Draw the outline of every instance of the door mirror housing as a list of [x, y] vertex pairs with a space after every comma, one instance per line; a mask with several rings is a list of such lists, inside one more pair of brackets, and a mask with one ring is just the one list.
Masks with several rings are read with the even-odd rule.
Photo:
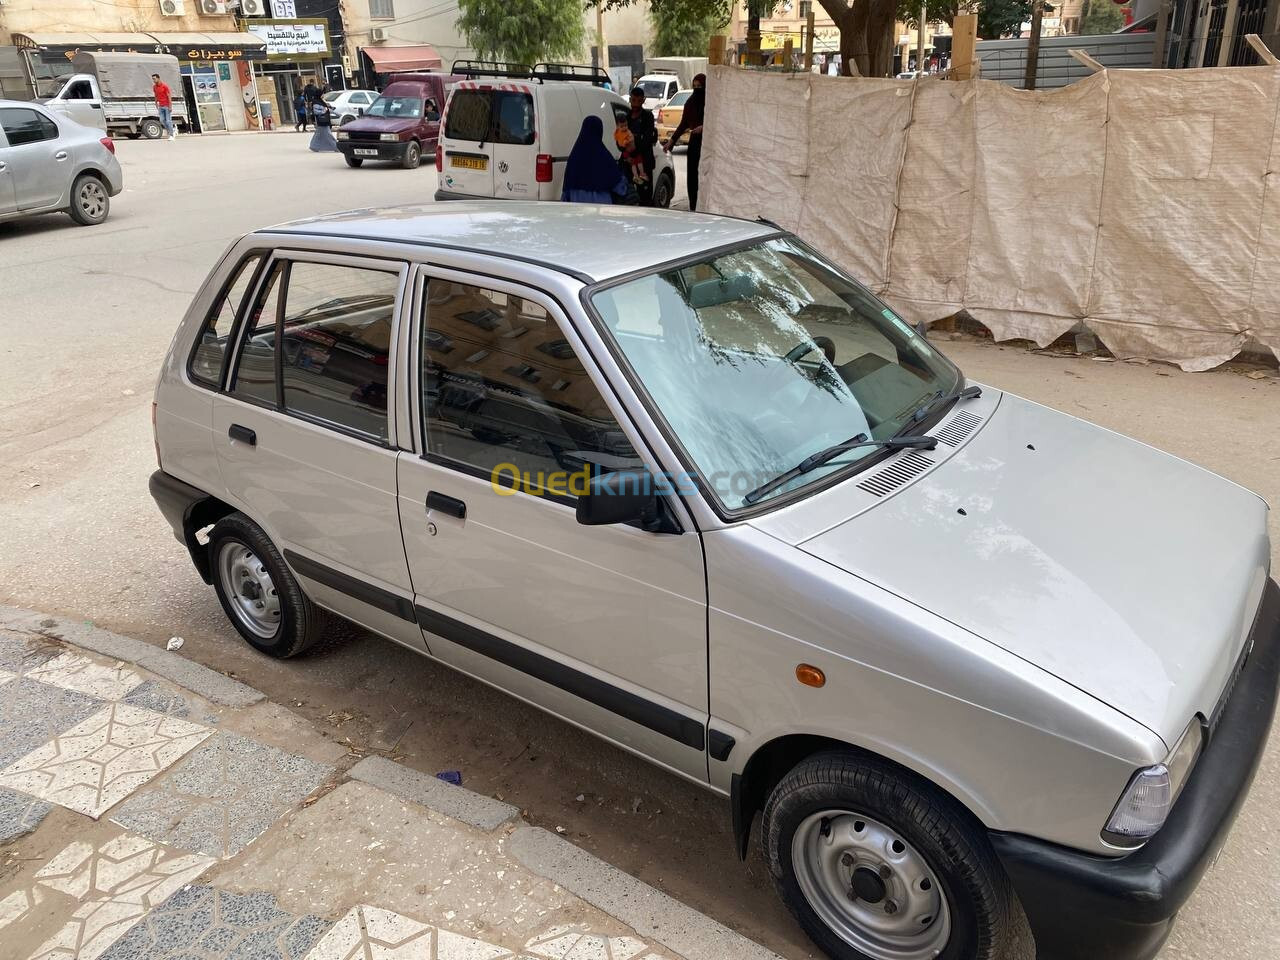
[[634, 524], [649, 532], [662, 533], [679, 533], [679, 528], [661, 500], [653, 477], [644, 467], [601, 473], [594, 473], [589, 482], [587, 492], [577, 498], [576, 517], [578, 522], [585, 525]]

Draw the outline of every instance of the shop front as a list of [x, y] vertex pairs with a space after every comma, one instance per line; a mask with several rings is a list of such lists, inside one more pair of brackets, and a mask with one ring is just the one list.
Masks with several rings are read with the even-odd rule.
[[320, 19], [266, 20], [253, 19], [245, 27], [263, 42], [265, 56], [254, 66], [260, 99], [274, 119], [274, 126], [281, 127], [293, 123], [295, 99], [302, 94], [308, 83], [314, 83], [318, 89], [324, 89], [327, 82], [324, 64], [332, 55], [327, 21]]

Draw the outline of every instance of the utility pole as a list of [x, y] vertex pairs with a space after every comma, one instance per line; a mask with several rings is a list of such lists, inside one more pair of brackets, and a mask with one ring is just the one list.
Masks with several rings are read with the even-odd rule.
[[1044, 0], [1032, 0], [1030, 33], [1027, 51], [1027, 61], [1024, 82], [1024, 90], [1036, 90], [1038, 66], [1038, 57], [1040, 45], [1042, 20], [1044, 9]]
[[927, 17], [927, 5], [923, 2], [921, 3], [917, 34], [917, 57], [916, 66], [918, 74], [922, 75], [925, 71], [924, 51], [925, 49], [925, 29]]
[[607, 72], [609, 67], [609, 59], [604, 28], [604, 12], [602, 4], [596, 6], [596, 43], [598, 54], [598, 65]]
[[806, 73], [811, 72], [813, 67], [815, 40], [815, 15], [812, 9], [812, 1], [807, 4], [806, 19], [806, 30], [804, 56], [804, 69]]

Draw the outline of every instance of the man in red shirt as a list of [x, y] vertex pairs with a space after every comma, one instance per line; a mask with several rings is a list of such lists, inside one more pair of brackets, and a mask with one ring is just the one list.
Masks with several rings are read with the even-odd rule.
[[168, 85], [163, 82], [158, 74], [152, 74], [154, 96], [158, 107], [159, 118], [169, 135], [169, 140], [174, 140], [176, 136], [172, 116], [172, 102], [171, 91]]

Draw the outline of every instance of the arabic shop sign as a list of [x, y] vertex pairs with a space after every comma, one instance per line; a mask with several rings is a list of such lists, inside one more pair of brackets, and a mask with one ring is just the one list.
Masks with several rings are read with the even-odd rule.
[[330, 49], [326, 20], [253, 20], [245, 28], [265, 42], [268, 60], [324, 59], [328, 57]]

